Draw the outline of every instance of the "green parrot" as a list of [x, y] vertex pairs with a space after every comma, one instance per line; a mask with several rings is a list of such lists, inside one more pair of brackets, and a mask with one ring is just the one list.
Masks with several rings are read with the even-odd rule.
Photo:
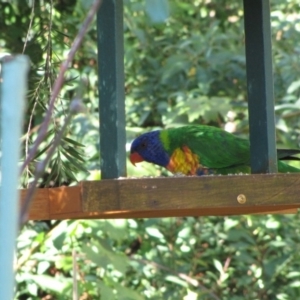
[[[244, 173], [250, 173], [250, 144], [248, 140], [240, 138], [219, 128], [203, 125], [190, 125], [177, 128], [153, 131], [141, 135], [132, 142], [130, 153], [130, 160], [133, 164], [144, 161], [160, 165], [175, 174], [180, 173], [186, 175], [231, 174]], [[278, 163], [278, 171], [286, 173], [289, 172], [300, 172], [300, 170], [280, 160], [300, 160], [292, 155], [300, 154], [300, 150], [277, 149]]]

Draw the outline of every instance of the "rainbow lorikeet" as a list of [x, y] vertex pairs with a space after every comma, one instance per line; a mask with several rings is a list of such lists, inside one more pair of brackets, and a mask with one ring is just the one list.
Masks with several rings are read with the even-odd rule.
[[[133, 164], [144, 161], [150, 162], [161, 166], [174, 173], [179, 173], [187, 175], [228, 174], [245, 173], [250, 173], [250, 145], [248, 140], [240, 138], [219, 128], [210, 126], [200, 125], [189, 125], [178, 128], [153, 131], [141, 135], [134, 140], [131, 146], [130, 155], [130, 160]], [[277, 149], [278, 161], [278, 172], [300, 172], [300, 170], [285, 163], [280, 160], [300, 160], [292, 155], [300, 153], [300, 150], [289, 150]]]

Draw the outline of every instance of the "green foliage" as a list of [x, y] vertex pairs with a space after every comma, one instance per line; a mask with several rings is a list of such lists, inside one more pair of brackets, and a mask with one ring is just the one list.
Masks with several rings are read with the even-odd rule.
[[[28, 156], [28, 151], [35, 140], [43, 119], [52, 91], [52, 87], [58, 73], [60, 63], [65, 57], [80, 26], [73, 26], [83, 21], [88, 7], [83, 7], [81, 1], [76, 2], [70, 1], [55, 4], [51, 1], [47, 3], [40, 1], [13, 1], [9, 2], [2, 0], [0, 4], [0, 9], [2, 16], [0, 23], [0, 45], [6, 52], [27, 54], [31, 60], [31, 69], [29, 80], [28, 104], [24, 129], [24, 157]], [[28, 185], [33, 175], [36, 162], [43, 159], [47, 150], [51, 147], [55, 136], [61, 127], [69, 110], [70, 101], [75, 97], [82, 97], [88, 108], [91, 107], [88, 98], [91, 91], [94, 98], [97, 88], [94, 83], [91, 88], [89, 77], [92, 74], [92, 81], [96, 81], [96, 72], [95, 68], [96, 48], [94, 41], [96, 37], [96, 29], [91, 29], [81, 52], [77, 56], [66, 75], [66, 83], [60, 94], [52, 117], [52, 121], [47, 136], [34, 160], [27, 169], [22, 179], [23, 187]], [[87, 169], [84, 163], [87, 155], [80, 149], [84, 146], [76, 137], [76, 131], [73, 124], [68, 130], [61, 146], [57, 148], [56, 153], [49, 164], [46, 175], [41, 182], [41, 186], [58, 186], [62, 184], [73, 184], [77, 181], [76, 177], [86, 176]], [[87, 119], [82, 115], [78, 115], [76, 122], [82, 118]], [[89, 53], [89, 56], [85, 55], [82, 53]]]
[[[146, 219], [140, 220], [117, 220], [45, 221], [28, 223], [19, 236], [17, 245], [16, 278], [17, 285], [15, 299], [71, 299], [73, 287], [77, 281], [79, 299], [183, 299], [187, 300], [206, 299], [298, 299], [300, 282], [299, 263], [299, 235], [300, 221], [298, 214], [290, 216], [260, 216]], [[194, 123], [208, 124], [223, 127], [242, 136], [247, 136], [248, 129], [242, 3], [222, 0], [213, 2], [200, 0], [184, 1], [125, 0], [124, 17], [127, 138], [129, 143], [138, 133], [156, 128]], [[0, 46], [5, 52], [29, 54], [32, 62], [29, 86], [28, 105], [24, 130], [24, 157], [36, 136], [48, 104], [51, 87], [57, 75], [60, 62], [64, 59], [91, 2], [82, 0], [46, 1], [0, 1]], [[47, 169], [47, 173], [41, 182], [42, 186], [55, 186], [63, 184], [75, 184], [78, 179], [99, 179], [99, 154], [96, 29], [95, 24], [89, 31], [66, 76], [66, 83], [57, 102], [49, 131], [34, 161], [41, 160], [53, 142], [53, 138], [63, 124], [71, 98], [81, 96], [88, 112], [75, 117]], [[299, 30], [299, 6], [297, 0], [271, 2], [272, 18], [277, 137], [279, 145], [299, 149], [299, 101], [300, 97]], [[142, 164], [136, 168], [128, 165], [128, 174], [134, 176], [158, 176], [166, 172], [154, 166]], [[21, 180], [24, 187], [31, 181], [34, 168], [33, 162]], [[87, 176], [86, 169], [92, 174]]]
[[18, 239], [17, 279], [20, 298], [22, 294], [31, 299], [38, 299], [42, 295], [51, 294], [56, 299], [71, 299], [72, 276], [77, 278], [79, 295], [86, 295], [87, 299], [297, 299], [300, 295], [299, 291], [300, 277], [299, 269], [300, 253], [299, 215], [291, 216], [274, 216], [257, 216], [227, 217], [221, 218], [213, 217], [193, 218], [195, 217], [138, 220], [93, 221], [93, 220], [51, 222], [46, 230], [44, 223], [36, 223], [33, 228], [29, 224]]

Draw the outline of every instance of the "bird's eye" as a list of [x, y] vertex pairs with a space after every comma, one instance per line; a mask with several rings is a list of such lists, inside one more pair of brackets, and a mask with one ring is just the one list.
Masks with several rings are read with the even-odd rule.
[[147, 144], [144, 140], [140, 145], [141, 150], [142, 149], [145, 149], [147, 146]]

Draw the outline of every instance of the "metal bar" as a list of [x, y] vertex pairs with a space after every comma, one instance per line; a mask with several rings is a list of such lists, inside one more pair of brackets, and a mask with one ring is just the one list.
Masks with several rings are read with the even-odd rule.
[[13, 262], [15, 246], [18, 228], [19, 197], [19, 193], [17, 189], [19, 181], [19, 167], [18, 165], [20, 157], [20, 140], [22, 132], [24, 110], [25, 106], [25, 98], [27, 90], [27, 75], [29, 68], [29, 59], [25, 55], [21, 55], [14, 57], [9, 57], [3, 58], [3, 79], [1, 93], [1, 148], [2, 152], [1, 163], [1, 178], [0, 201], [0, 287], [0, 299], [13, 299], [14, 284], [15, 278], [13, 268]]
[[277, 160], [275, 130], [274, 109], [273, 82], [272, 65], [271, 35], [270, 22], [270, 9], [268, 0], [244, 0], [244, 14], [246, 45], [247, 86], [248, 89], [250, 138], [251, 166], [252, 173], [272, 173], [277, 172]]
[[125, 145], [126, 141], [125, 124], [125, 106], [124, 83], [124, 56], [123, 33], [123, 1], [104, 0], [97, 16], [98, 48], [99, 82], [99, 92], [100, 98], [99, 102], [100, 128], [100, 145], [101, 167], [101, 177], [104, 179], [116, 178], [122, 176], [126, 176], [126, 156]]

